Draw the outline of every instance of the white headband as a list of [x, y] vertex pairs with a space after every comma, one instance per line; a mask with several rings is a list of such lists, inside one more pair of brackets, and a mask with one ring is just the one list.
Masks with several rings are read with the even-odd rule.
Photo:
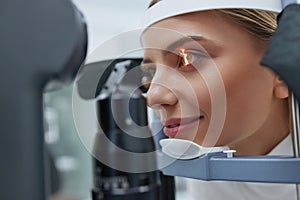
[[146, 28], [155, 23], [159, 21], [173, 16], [199, 11], [209, 10], [216, 9], [237, 8], [252, 9], [264, 10], [268, 11], [279, 12], [282, 10], [282, 4], [281, 0], [162, 0], [157, 3], [146, 11], [142, 19], [142, 27]]

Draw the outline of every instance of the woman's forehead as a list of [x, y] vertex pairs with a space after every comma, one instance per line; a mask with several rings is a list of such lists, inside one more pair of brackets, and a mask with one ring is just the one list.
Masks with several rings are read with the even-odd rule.
[[213, 11], [205, 11], [203, 12], [186, 14], [181, 16], [172, 17], [161, 21], [151, 26], [144, 31], [141, 38], [142, 44], [144, 48], [160, 48], [169, 50], [171, 47], [185, 43], [196, 43], [193, 45], [196, 45], [198, 41], [204, 42], [211, 41], [215, 41], [215, 42], [219, 40], [218, 35], [220, 35], [220, 27], [217, 25], [224, 25], [226, 19], [223, 19], [222, 17], [215, 15]]
[[177, 53], [182, 48], [200, 50], [204, 50], [204, 52], [210, 51], [214, 53], [222, 51], [232, 51], [232, 49], [240, 49], [242, 45], [244, 49], [248, 49], [257, 48], [257, 40], [242, 26], [216, 11], [201, 11], [201, 12], [186, 14], [181, 16], [171, 17], [156, 23], [144, 31], [141, 39], [145, 52], [145, 56], [149, 53], [148, 49], [153, 49]]

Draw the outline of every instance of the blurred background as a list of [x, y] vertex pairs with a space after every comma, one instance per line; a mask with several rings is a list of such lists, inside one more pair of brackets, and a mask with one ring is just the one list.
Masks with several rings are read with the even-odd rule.
[[[90, 199], [90, 193], [92, 185], [92, 175], [91, 156], [85, 147], [81, 142], [73, 119], [72, 108], [72, 98], [73, 86], [68, 86], [61, 90], [45, 94], [45, 139], [51, 155], [53, 156], [54, 164], [58, 171], [57, 189], [61, 194], [78, 198], [79, 199]], [[114, 0], [73, 0], [74, 4], [81, 10], [85, 17], [88, 27], [88, 41], [89, 39], [88, 55], [99, 45], [110, 38], [116, 35], [139, 27], [141, 17], [143, 13], [147, 8], [150, 0], [132, 0], [128, 1]], [[177, 179], [176, 180], [177, 194], [176, 192], [177, 199], [183, 199], [188, 200], [189, 198], [186, 192], [184, 179]], [[86, 133], [96, 133], [96, 120], [82, 117], [85, 119], [84, 123]], [[94, 101], [87, 101], [83, 113], [94, 112]]]

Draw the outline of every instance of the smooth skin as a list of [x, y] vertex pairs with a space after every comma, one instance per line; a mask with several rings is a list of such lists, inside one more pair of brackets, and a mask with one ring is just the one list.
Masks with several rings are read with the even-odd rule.
[[[288, 90], [283, 81], [269, 69], [260, 65], [259, 62], [265, 50], [259, 43], [256, 38], [247, 32], [244, 28], [214, 11], [202, 11], [173, 17], [157, 22], [143, 33], [142, 42], [145, 49], [143, 64], [144, 70], [153, 72], [153, 78], [147, 94], [148, 105], [156, 110], [164, 126], [164, 132], [170, 137], [191, 140], [203, 146], [216, 146], [229, 145], [231, 149], [237, 150], [237, 155], [264, 155], [268, 153], [289, 134], [289, 127]], [[182, 50], [188, 53], [189, 57], [184, 57], [190, 62], [189, 66], [183, 61]]]

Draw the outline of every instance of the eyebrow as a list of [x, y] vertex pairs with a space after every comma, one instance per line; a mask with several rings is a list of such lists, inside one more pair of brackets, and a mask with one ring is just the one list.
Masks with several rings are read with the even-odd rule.
[[196, 42], [200, 42], [211, 43], [211, 44], [216, 45], [214, 41], [206, 38], [202, 36], [192, 35], [188, 36], [187, 36], [179, 39], [171, 44], [167, 47], [167, 50], [173, 50], [177, 48], [179, 46], [181, 46], [186, 43], [196, 41]]

